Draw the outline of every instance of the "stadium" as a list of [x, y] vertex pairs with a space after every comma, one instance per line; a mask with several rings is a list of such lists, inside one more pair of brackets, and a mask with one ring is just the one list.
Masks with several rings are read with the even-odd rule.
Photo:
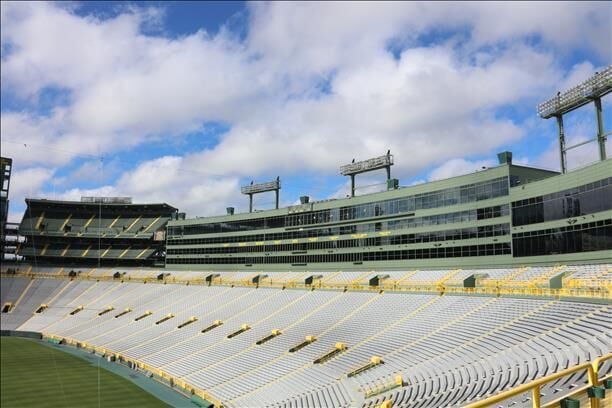
[[[298, 205], [278, 208], [279, 180], [242, 187], [251, 211], [238, 214], [230, 206], [223, 216], [191, 218], [167, 203], [134, 204], [129, 198], [86, 197], [77, 202], [29, 198], [19, 227], [5, 225], [11, 161], [3, 158], [3, 250], [18, 255], [19, 261], [3, 260], [1, 293], [4, 372], [6, 338], [30, 337], [62, 354], [79, 351], [103, 358], [109, 366], [125, 367], [184, 397], [184, 406], [269, 407], [603, 407], [612, 405], [612, 160], [606, 157], [600, 98], [612, 91], [612, 66], [539, 106], [541, 118], [558, 118], [561, 173], [514, 164], [511, 151], [498, 154], [498, 166], [461, 176], [404, 188], [391, 175], [392, 153], [341, 167], [341, 173], [351, 178], [351, 197], [314, 202], [304, 195]], [[562, 115], [593, 102], [597, 106], [599, 162], [567, 172]], [[388, 191], [355, 196], [355, 175], [386, 168]], [[275, 191], [277, 208], [252, 212], [254, 194]], [[3, 407], [16, 402], [6, 399], [9, 374], [3, 373]], [[149, 406], [146, 400], [134, 400], [133, 405]], [[11, 233], [24, 237], [10, 244]]]

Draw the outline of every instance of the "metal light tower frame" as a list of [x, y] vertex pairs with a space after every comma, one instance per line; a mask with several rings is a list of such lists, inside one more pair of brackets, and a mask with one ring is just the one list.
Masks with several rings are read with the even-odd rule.
[[249, 212], [253, 212], [253, 195], [256, 194], [271, 191], [275, 191], [275, 208], [278, 209], [279, 207], [279, 191], [281, 187], [280, 178], [278, 177], [274, 181], [256, 184], [250, 183], [252, 184], [241, 187], [241, 193], [245, 195], [249, 195]]
[[[564, 92], [560, 92], [554, 97], [538, 105], [537, 110], [538, 114], [541, 118], [548, 119], [552, 117], [556, 117], [558, 126], [558, 133], [560, 150], [561, 170], [563, 174], [567, 171], [567, 151], [572, 149], [594, 141], [598, 142], [600, 160], [606, 160], [606, 150], [605, 145], [607, 138], [612, 132], [605, 133], [601, 98], [612, 91], [612, 66], [608, 66], [602, 71], [597, 73], [593, 76], [582, 83]], [[597, 124], [597, 137], [572, 146], [566, 147], [563, 119], [563, 115], [584, 106], [592, 101], [595, 105]]]
[[391, 179], [391, 167], [393, 164], [393, 154], [392, 156], [389, 150], [386, 155], [373, 158], [363, 161], [351, 163], [340, 167], [340, 174], [344, 176], [351, 176], [351, 197], [355, 197], [355, 176], [358, 174], [372, 171], [385, 168], [387, 172], [387, 181]]

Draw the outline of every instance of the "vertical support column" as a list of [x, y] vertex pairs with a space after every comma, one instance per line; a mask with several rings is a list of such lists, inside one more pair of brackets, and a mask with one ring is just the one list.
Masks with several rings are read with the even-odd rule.
[[597, 126], [597, 139], [598, 143], [600, 160], [603, 161], [606, 159], [606, 145], [605, 147], [606, 138], [604, 134], [604, 128], [601, 97], [594, 98], [594, 102], [596, 110]]
[[276, 189], [275, 192], [275, 208], [278, 209], [279, 207], [279, 189]]
[[560, 152], [560, 157], [561, 173], [566, 173], [567, 169], [566, 147], [562, 114], [556, 115], [558, 127], [558, 132]]
[[355, 175], [353, 174], [350, 175], [351, 179], [351, 197], [354, 197], [355, 195]]
[[253, 193], [249, 194], [249, 212], [251, 213], [253, 210], [253, 194], [251, 194]]
[[535, 408], [540, 408], [541, 406], [540, 390], [540, 386], [538, 385], [531, 389], [532, 393], [532, 407]]
[[391, 167], [389, 166], [386, 167], [387, 176], [387, 180], [390, 180], [391, 178]]

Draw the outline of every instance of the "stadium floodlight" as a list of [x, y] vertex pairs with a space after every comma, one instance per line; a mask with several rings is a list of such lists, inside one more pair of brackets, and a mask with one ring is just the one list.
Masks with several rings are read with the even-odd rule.
[[278, 209], [279, 207], [279, 191], [281, 187], [280, 178], [278, 177], [273, 181], [255, 184], [253, 184], [253, 181], [248, 185], [241, 187], [241, 193], [245, 195], [249, 195], [249, 212], [252, 212], [253, 196], [255, 194], [272, 191], [275, 191], [276, 198], [275, 203], [275, 208]]
[[560, 92], [554, 97], [538, 105], [537, 111], [539, 116], [546, 119], [559, 115], [567, 113], [593, 101], [596, 98], [600, 98], [612, 91], [612, 66], [609, 66], [602, 71], [597, 73], [593, 76], [580, 84], [564, 92]]
[[279, 179], [274, 181], [256, 184], [252, 184], [241, 187], [241, 194], [253, 194], [271, 191], [277, 190], [281, 188]]
[[358, 162], [354, 162], [340, 167], [340, 173], [345, 176], [352, 175], [384, 168], [388, 168], [389, 166], [393, 165], [393, 156], [389, 152], [387, 155], [381, 156]]
[[352, 163], [340, 167], [340, 174], [344, 176], [351, 176], [351, 197], [355, 197], [355, 175], [362, 173], [385, 168], [387, 171], [387, 180], [391, 180], [391, 175], [390, 168], [393, 164], [393, 154], [392, 156], [389, 149], [386, 155], [381, 156], [358, 162], [356, 162], [354, 158]]
[[[601, 98], [612, 91], [612, 66], [609, 66], [600, 72], [596, 72], [593, 76], [580, 84], [564, 92], [558, 92], [556, 96], [538, 105], [537, 110], [538, 114], [541, 118], [548, 119], [554, 116], [557, 120], [560, 152], [560, 163], [562, 173], [565, 173], [567, 168], [567, 159], [566, 155], [567, 151], [593, 141], [598, 141], [600, 161], [606, 160], [606, 152], [605, 145], [608, 134], [605, 133]], [[573, 146], [567, 147], [565, 143], [564, 127], [563, 122], [563, 115], [583, 106], [591, 102], [594, 103], [596, 109], [597, 129], [597, 137], [593, 139], [579, 143]]]

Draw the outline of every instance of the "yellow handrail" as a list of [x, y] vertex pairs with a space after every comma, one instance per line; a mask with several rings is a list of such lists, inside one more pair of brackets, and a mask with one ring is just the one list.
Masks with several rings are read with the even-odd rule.
[[[368, 291], [391, 290], [401, 292], [436, 293], [476, 294], [499, 296], [523, 296], [550, 297], [556, 298], [571, 297], [602, 299], [612, 299], [612, 285], [603, 284], [598, 287], [568, 287], [557, 289], [542, 287], [526, 286], [519, 282], [508, 282], [499, 286], [482, 286], [474, 288], [468, 288], [457, 286], [436, 285], [435, 282], [426, 283], [422, 282], [408, 282], [404, 284], [389, 283], [376, 287], [371, 287], [368, 283], [334, 282], [318, 282], [316, 288], [335, 290]], [[200, 285], [208, 284], [201, 278], [193, 277], [182, 278], [177, 275], [163, 280], [157, 280], [155, 275], [156, 271], [149, 276], [133, 276], [127, 275], [117, 279], [110, 275], [102, 275], [90, 276], [91, 273], [78, 275], [70, 279], [105, 281], [123, 281], [153, 283], [173, 283], [177, 284]], [[289, 279], [272, 281], [265, 280], [257, 285], [245, 280], [234, 280], [230, 279], [211, 283], [216, 286], [271, 287], [285, 287], [311, 289], [315, 286], [308, 286], [301, 282], [296, 282]], [[14, 274], [9, 274], [3, 271], [0, 275], [5, 276], [25, 276], [31, 278], [43, 278], [68, 279], [68, 276], [55, 274], [26, 272], [18, 272]]]
[[51, 338], [57, 340], [62, 340], [71, 345], [75, 345], [78, 343], [83, 348], [107, 355], [113, 355], [118, 358], [120, 357], [123, 361], [130, 362], [140, 368], [155, 374], [159, 377], [168, 380], [172, 380], [173, 383], [178, 385], [186, 391], [190, 391], [194, 394], [199, 396], [211, 402], [218, 407], [223, 407], [222, 401], [212, 396], [205, 391], [190, 384], [179, 378], [175, 377], [164, 371], [139, 360], [128, 357], [114, 351], [101, 346], [97, 346], [71, 338], [48, 333], [46, 334], [42, 333], [44, 338]]
[[589, 386], [595, 386], [599, 385], [598, 372], [599, 365], [604, 361], [612, 358], [612, 353], [611, 353], [596, 359], [592, 362], [586, 362], [563, 370], [535, 380], [517, 387], [492, 396], [485, 399], [465, 406], [465, 408], [482, 408], [489, 407], [496, 403], [500, 402], [523, 393], [531, 391], [532, 397], [532, 404], [533, 408], [541, 408], [540, 393], [541, 386], [557, 379], [580, 371], [587, 370], [588, 376], [588, 382]]
[[596, 383], [593, 385], [600, 385], [601, 383], [598, 372], [599, 370], [600, 364], [607, 360], [608, 360], [612, 359], [612, 353], [596, 358], [593, 362], [593, 368], [596, 375]]

